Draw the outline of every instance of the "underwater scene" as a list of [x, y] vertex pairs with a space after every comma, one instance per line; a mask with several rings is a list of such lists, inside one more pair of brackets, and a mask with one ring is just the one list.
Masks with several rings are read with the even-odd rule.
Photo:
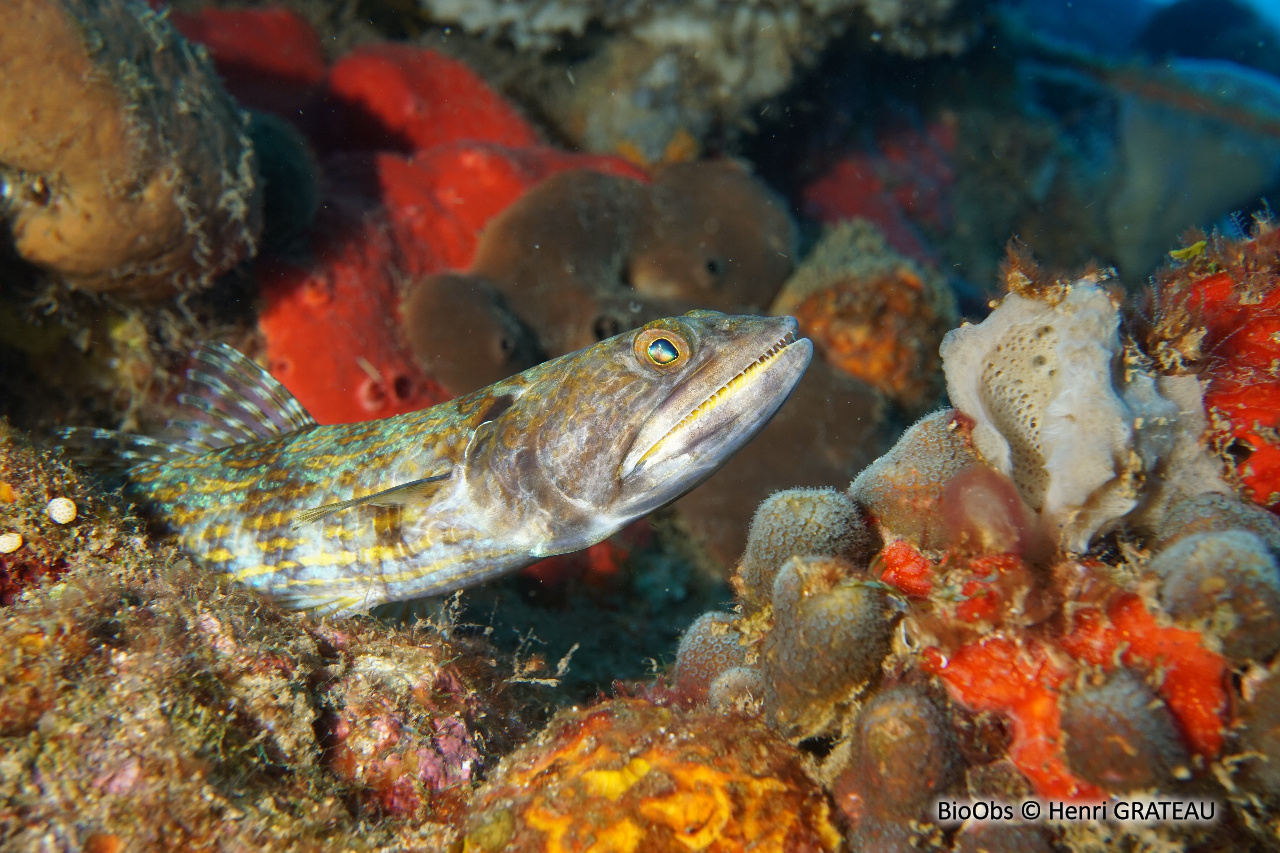
[[0, 852], [194, 851], [879, 853], [1280, 851], [1280, 220], [1280, 1], [1238, 0], [0, 0]]

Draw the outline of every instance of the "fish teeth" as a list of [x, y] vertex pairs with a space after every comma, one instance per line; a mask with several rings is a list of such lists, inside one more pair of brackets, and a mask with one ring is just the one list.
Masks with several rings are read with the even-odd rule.
[[749, 377], [760, 369], [795, 340], [793, 333], [787, 333], [783, 338], [776, 342], [755, 361], [750, 364], [690, 412], [673, 427], [651, 448], [650, 453], [664, 442], [671, 436], [700, 418], [719, 404], [720, 400], [730, 394], [735, 393], [744, 385]]

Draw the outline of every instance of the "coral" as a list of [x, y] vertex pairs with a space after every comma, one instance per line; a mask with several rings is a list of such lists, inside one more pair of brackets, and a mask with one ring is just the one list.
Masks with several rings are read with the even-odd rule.
[[784, 563], [794, 556], [865, 557], [865, 551], [870, 542], [868, 531], [856, 505], [848, 496], [830, 488], [826, 489], [792, 489], [775, 493], [760, 504], [751, 522], [746, 549], [734, 577], [735, 591], [747, 612], [763, 608], [772, 598], [775, 578]]
[[[13, 495], [5, 510], [26, 533], [30, 548], [59, 551], [66, 565], [56, 585], [44, 578], [0, 610], [0, 641], [8, 651], [0, 663], [0, 848], [17, 851], [38, 849], [54, 836], [77, 849], [165, 850], [225, 846], [259, 849], [396, 850], [411, 844], [445, 848], [457, 835], [449, 825], [470, 794], [467, 783], [493, 754], [523, 737], [537, 713], [529, 713], [529, 694], [504, 679], [505, 666], [484, 642], [453, 638], [437, 625], [404, 630], [352, 619], [337, 627], [288, 613], [243, 587], [222, 585], [169, 548], [147, 540], [140, 523], [101, 498], [64, 465], [5, 428], [0, 436], [0, 470]], [[42, 518], [49, 493], [72, 497], [82, 510], [73, 523], [59, 527]]]
[[[734, 614], [712, 611], [702, 615], [692, 624], [682, 637], [676, 653], [676, 659], [672, 673], [672, 689], [684, 703], [692, 705], [707, 702], [712, 685], [727, 671], [741, 667], [745, 660], [745, 651], [741, 643], [741, 634], [731, 625], [735, 618]], [[721, 684], [720, 689], [726, 693], [732, 692], [729, 685]]]
[[1249, 532], [1262, 539], [1273, 554], [1280, 553], [1280, 519], [1255, 504], [1244, 502], [1231, 495], [1214, 492], [1207, 492], [1172, 503], [1166, 513], [1153, 548], [1163, 550], [1185, 537], [1203, 533], [1237, 530]]
[[718, 851], [802, 851], [837, 850], [840, 842], [820, 787], [807, 775], [802, 755], [756, 721], [705, 709], [685, 712], [636, 699], [615, 699], [588, 709], [562, 711], [535, 740], [505, 758], [476, 793], [464, 834], [465, 849], [475, 851], [699, 850]]
[[163, 294], [200, 288], [254, 252], [261, 227], [261, 203], [246, 116], [228, 97], [204, 55], [176, 33], [164, 16], [130, 0], [24, 0], [5, 4], [0, 22], [4, 85], [0, 89], [0, 173], [6, 186], [5, 203], [13, 243], [20, 257], [86, 290]]
[[483, 699], [469, 695], [457, 672], [447, 667], [429, 642], [419, 646], [409, 643], [401, 647], [372, 650], [353, 657], [349, 668], [329, 686], [327, 701], [332, 709], [320, 718], [318, 727], [324, 748], [325, 767], [357, 793], [361, 803], [380, 813], [399, 818], [449, 818], [467, 802], [468, 785], [482, 765], [481, 742], [466, 722], [483, 710]]
[[401, 303], [401, 321], [407, 344], [420, 366], [449, 393], [456, 396], [484, 387], [533, 366], [543, 360], [536, 336], [516, 317], [495, 285], [483, 277], [452, 273], [440, 273], [411, 283]]
[[925, 652], [924, 667], [941, 678], [951, 696], [974, 711], [999, 711], [1007, 717], [1012, 728], [1012, 741], [1008, 748], [1008, 756], [1040, 796], [1085, 799], [1099, 797], [1099, 789], [1074, 775], [1066, 763], [1061, 736], [1061, 713], [1055, 694], [1066, 673], [1051, 658], [1044, 644], [1031, 640], [1014, 641], [997, 635], [962, 647], [947, 658], [936, 650]]
[[[1192, 824], [1161, 827], [1161, 842], [1192, 850], [1208, 842], [1264, 844], [1274, 812], [1274, 695], [1280, 577], [1273, 548], [1280, 527], [1273, 515], [1230, 494], [1221, 459], [1207, 449], [1202, 376], [1209, 389], [1233, 368], [1212, 356], [1227, 345], [1194, 325], [1204, 302], [1162, 292], [1149, 319], [1120, 325], [1121, 299], [1086, 281], [1046, 276], [1016, 252], [1005, 270], [1010, 288], [974, 358], [945, 364], [963, 411], [943, 410], [920, 421], [850, 485], [849, 494], [864, 515], [878, 554], [831, 555], [830, 524], [810, 530], [813, 507], [784, 493], [762, 506], [734, 582], [740, 616], [716, 621], [746, 654], [723, 663], [706, 696], [711, 706], [760, 717], [784, 737], [813, 746], [818, 772], [843, 817], [846, 843], [853, 849], [905, 850], [930, 845], [949, 850], [1086, 848], [1099, 842], [1083, 827], [947, 825], [930, 807], [937, 799], [994, 798], [1002, 803], [1032, 797], [1090, 802], [1137, 794], [1202, 796], [1227, 804], [1227, 817], [1212, 829]], [[1043, 511], [1047, 478], [995, 463], [1008, 446], [977, 437], [983, 414], [1009, 405], [1016, 416], [997, 418], [1000, 440], [1016, 428], [1041, 438], [1055, 417], [1064, 419], [1049, 438], [1063, 441], [1063, 470], [1098, 442], [1099, 406], [1119, 407], [1128, 397], [1139, 411], [1111, 412], [1119, 464], [1142, 466], [1106, 537], [1064, 538]], [[1071, 377], [1067, 397], [1047, 404], [1036, 382]], [[1146, 428], [1159, 448], [1144, 463], [1131, 437]], [[1071, 347], [1046, 347], [1036, 342], [1057, 335]], [[1106, 490], [1079, 498], [1091, 509]], [[1002, 327], [1013, 313], [1033, 318]], [[759, 592], [772, 577], [772, 598]]]
[[906, 409], [917, 413], [936, 403], [942, 392], [941, 362], [937, 353], [944, 333], [958, 322], [956, 303], [947, 285], [932, 271], [925, 270], [890, 249], [874, 226], [865, 220], [854, 220], [830, 228], [790, 279], [770, 310], [775, 314], [794, 314], [826, 361], [877, 388]]
[[570, 80], [552, 79], [542, 100], [548, 117], [561, 134], [586, 150], [616, 153], [641, 166], [655, 166], [687, 160], [701, 155], [705, 141], [714, 132], [719, 112], [739, 106], [718, 92], [714, 73], [707, 73], [689, 51], [630, 38], [611, 38], [594, 55], [572, 65]]
[[462, 63], [435, 52], [406, 45], [378, 44], [359, 47], [334, 63], [325, 82], [327, 97], [336, 107], [330, 132], [335, 144], [344, 150], [375, 150], [408, 153], [456, 142], [483, 141], [515, 149], [540, 144], [539, 136], [519, 112]]
[[1214, 236], [1179, 250], [1175, 263], [1158, 274], [1151, 322], [1144, 341], [1159, 363], [1170, 372], [1191, 373], [1205, 383], [1204, 399], [1217, 456], [1225, 462], [1230, 476], [1253, 501], [1269, 508], [1280, 504], [1280, 443], [1275, 436], [1280, 382], [1274, 369], [1280, 353], [1273, 338], [1280, 327], [1277, 311], [1280, 306], [1280, 230], [1261, 222], [1252, 238], [1234, 240]]
[[954, 782], [962, 764], [944, 700], [919, 687], [901, 684], [880, 691], [858, 711], [851, 738], [850, 753], [842, 768], [831, 784], [833, 798], [852, 826], [859, 827], [865, 822], [889, 819], [908, 820], [925, 817], [935, 797]]
[[1204, 647], [1201, 637], [1197, 632], [1160, 624], [1136, 594], [1124, 593], [1115, 597], [1105, 608], [1079, 608], [1073, 612], [1070, 630], [1058, 643], [1081, 661], [1110, 670], [1121, 664], [1149, 671], [1159, 668], [1162, 678], [1157, 690], [1179, 725], [1180, 730], [1192, 752], [1204, 756], [1214, 756], [1221, 750], [1228, 707], [1225, 677], [1228, 665], [1222, 656]]
[[888, 536], [905, 539], [918, 548], [931, 549], [945, 547], [949, 535], [940, 510], [943, 493], [951, 477], [970, 466], [983, 463], [982, 457], [974, 447], [972, 437], [973, 421], [955, 410], [941, 410], [922, 419], [905, 432], [892, 449], [859, 474], [850, 487], [849, 493], [875, 520]]
[[728, 161], [700, 161], [670, 165], [657, 171], [640, 201], [633, 254], [628, 267], [628, 280], [637, 293], [652, 297], [688, 300], [699, 307], [725, 311], [763, 312], [791, 272], [796, 250], [796, 232], [785, 202], [740, 164]]
[[712, 682], [707, 693], [707, 703], [714, 708], [753, 714], [759, 713], [769, 689], [764, 676], [757, 667], [739, 666], [722, 671]]
[[1147, 684], [1131, 672], [1119, 670], [1095, 683], [1090, 681], [1064, 694], [1059, 703], [1062, 710], [1061, 727], [1066, 739], [1066, 755], [1068, 764], [1076, 775], [1108, 791], [1123, 793], [1151, 789], [1171, 783], [1177, 775], [1186, 775], [1189, 758], [1172, 716], [1163, 702]]
[[1221, 641], [1223, 654], [1235, 662], [1269, 659], [1280, 646], [1280, 572], [1274, 555], [1260, 538], [1243, 529], [1188, 535], [1152, 557], [1147, 567], [1162, 579], [1159, 597], [1164, 610], [1181, 623], [1195, 625]]
[[[5, 422], [0, 421], [0, 531], [9, 537], [9, 546], [0, 556], [0, 607], [13, 604], [25, 591], [55, 581], [68, 570], [70, 555], [81, 549], [82, 527], [103, 515], [110, 515], [109, 507], [79, 480], [21, 439]], [[64, 514], [69, 503], [72, 512]]]
[[857, 507], [846, 497], [827, 489], [795, 489], [773, 495], [761, 506], [752, 525], [746, 555], [735, 576], [740, 614], [709, 613], [691, 627], [681, 642], [672, 676], [673, 696], [685, 705], [709, 704], [718, 709], [763, 715], [774, 729], [793, 740], [830, 733], [866, 684], [875, 680], [903, 607], [890, 587], [866, 580], [864, 569], [870, 543]]
[[789, 736], [803, 737], [821, 733], [836, 717], [837, 707], [851, 699], [878, 671], [882, 660], [889, 653], [891, 634], [902, 609], [884, 586], [852, 578], [852, 566], [838, 558], [806, 556], [790, 558], [780, 569], [773, 584], [772, 627], [764, 639], [760, 654], [762, 671], [772, 690], [765, 703], [765, 711], [776, 728]]

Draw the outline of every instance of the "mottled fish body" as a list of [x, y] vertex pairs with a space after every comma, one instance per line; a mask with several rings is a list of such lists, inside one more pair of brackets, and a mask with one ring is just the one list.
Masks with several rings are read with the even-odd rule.
[[181, 546], [206, 567], [263, 590], [288, 606], [346, 614], [387, 602], [454, 591], [553, 555], [586, 548], [699, 484], [757, 432], [783, 403], [811, 359], [812, 345], [797, 336], [793, 318], [734, 317], [697, 310], [683, 317], [661, 320], [543, 364], [466, 396], [421, 411], [364, 423], [319, 426], [275, 379], [231, 348], [216, 344], [198, 351], [180, 414], [162, 436], [152, 439], [97, 430], [69, 430], [65, 442], [98, 452], [110, 442], [126, 470], [126, 495], [175, 534]]

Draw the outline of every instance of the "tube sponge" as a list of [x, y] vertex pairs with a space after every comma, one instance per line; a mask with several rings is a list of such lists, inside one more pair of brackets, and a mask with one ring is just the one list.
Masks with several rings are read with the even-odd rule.
[[1200, 533], [1234, 530], [1248, 531], [1262, 539], [1273, 554], [1280, 554], [1280, 521], [1274, 514], [1251, 502], [1243, 502], [1231, 495], [1215, 492], [1206, 492], [1173, 503], [1162, 521], [1154, 547], [1157, 551], [1166, 549], [1182, 538]]

